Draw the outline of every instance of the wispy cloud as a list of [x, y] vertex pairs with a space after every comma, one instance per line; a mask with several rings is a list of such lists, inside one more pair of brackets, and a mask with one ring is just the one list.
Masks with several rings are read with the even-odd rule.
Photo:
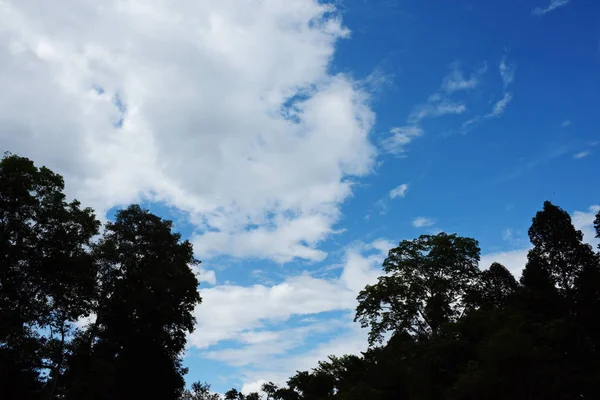
[[426, 118], [433, 117], [437, 117], [450, 114], [463, 114], [467, 109], [466, 104], [452, 102], [445, 100], [439, 101], [435, 100], [419, 106], [410, 114], [408, 122], [413, 123], [417, 123]]
[[390, 130], [391, 135], [380, 143], [381, 147], [389, 153], [396, 154], [404, 153], [408, 144], [417, 137], [422, 136], [424, 132], [421, 126], [421, 121], [431, 118], [440, 117], [446, 115], [458, 115], [467, 112], [467, 106], [461, 101], [454, 100], [452, 96], [458, 92], [472, 90], [479, 86], [482, 76], [487, 70], [487, 64], [485, 63], [478, 69], [472, 73], [467, 77], [461, 68], [459, 63], [456, 62], [450, 65], [450, 71], [443, 79], [439, 90], [428, 97], [427, 101], [414, 107], [407, 119], [407, 126], [395, 127]]
[[464, 122], [462, 126], [462, 133], [466, 133], [476, 125], [487, 119], [494, 118], [501, 116], [504, 112], [508, 105], [513, 99], [513, 95], [509, 92], [505, 92], [503, 98], [499, 100], [495, 103], [493, 108], [491, 112], [482, 116], [477, 116]]
[[514, 81], [516, 69], [516, 65], [507, 63], [507, 58], [506, 53], [503, 57], [499, 67], [500, 74], [503, 81], [504, 87], [505, 88]]
[[390, 130], [391, 136], [387, 138], [381, 142], [381, 146], [388, 152], [394, 154], [400, 154], [405, 152], [406, 146], [410, 143], [416, 138], [423, 135], [423, 129], [417, 126], [404, 126], [402, 127], [395, 127]]
[[508, 91], [508, 86], [514, 82], [516, 70], [516, 66], [508, 62], [506, 54], [505, 53], [498, 67], [498, 69], [503, 85], [503, 97], [495, 103], [492, 109], [489, 113], [482, 115], [478, 115], [464, 122], [460, 132], [464, 134], [474, 128], [475, 126], [484, 121], [491, 118], [495, 118], [501, 116], [505, 111], [510, 102], [513, 100], [513, 94]]
[[516, 178], [533, 169], [551, 162], [556, 159], [557, 159], [575, 150], [571, 144], [552, 144], [542, 153], [535, 158], [532, 159], [514, 167], [512, 171], [499, 177], [495, 182], [502, 182]]
[[503, 98], [496, 102], [493, 109], [490, 113], [485, 116], [487, 117], [495, 117], [499, 116], [503, 114], [506, 108], [513, 98], [513, 96], [511, 93], [505, 92]]
[[475, 89], [480, 83], [481, 77], [487, 70], [487, 64], [484, 63], [483, 66], [466, 78], [458, 63], [453, 63], [451, 66], [451, 72], [443, 79], [442, 90], [448, 93], [452, 93], [460, 91]]
[[561, 127], [565, 128], [570, 126], [572, 123], [572, 121], [567, 119], [562, 122]]
[[412, 221], [412, 225], [417, 228], [429, 227], [435, 224], [435, 220], [432, 219], [427, 217], [417, 217]]
[[540, 16], [544, 15], [561, 7], [565, 6], [570, 3], [570, 0], [551, 0], [549, 4], [545, 7], [537, 7], [532, 10], [532, 14], [539, 16]]
[[405, 197], [406, 193], [408, 189], [408, 184], [401, 184], [389, 192], [389, 196], [392, 200], [398, 197]]
[[575, 159], [582, 159], [590, 155], [591, 153], [588, 151], [582, 151], [578, 153], [577, 153], [572, 157]]

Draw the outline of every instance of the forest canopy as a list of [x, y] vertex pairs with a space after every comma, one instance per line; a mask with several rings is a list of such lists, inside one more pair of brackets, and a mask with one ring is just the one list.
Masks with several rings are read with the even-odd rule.
[[[600, 253], [583, 241], [583, 234], [574, 227], [568, 212], [547, 201], [533, 218], [528, 233], [532, 246], [518, 281], [502, 264], [481, 265], [478, 240], [447, 233], [421, 236], [390, 249], [377, 282], [364, 288], [358, 295], [355, 321], [369, 330], [368, 350], [358, 355], [332, 355], [309, 371], [299, 371], [284, 384], [265, 383], [261, 392], [244, 394], [233, 388], [221, 396], [212, 392], [208, 383], [185, 384], [183, 358], [187, 335], [195, 329], [194, 308], [201, 303], [199, 283], [192, 267], [197, 264], [191, 243], [173, 231], [173, 224], [135, 204], [117, 211], [115, 218], [102, 226], [93, 210], [65, 196], [63, 177], [23, 157], [7, 154], [0, 162], [0, 391], [3, 399], [71, 399], [254, 400], [305, 400], [564, 399], [599, 399], [600, 391]], [[600, 237], [600, 211], [595, 220], [596, 237]]]

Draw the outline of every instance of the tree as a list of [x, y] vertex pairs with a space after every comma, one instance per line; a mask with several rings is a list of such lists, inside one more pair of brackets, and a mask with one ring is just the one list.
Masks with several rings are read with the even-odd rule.
[[[208, 383], [194, 382], [191, 386], [191, 390], [185, 390], [180, 400], [220, 400], [220, 395], [210, 392], [210, 386]], [[238, 399], [236, 396], [231, 399]], [[228, 399], [227, 397], [224, 398]]]
[[369, 339], [371, 344], [381, 340], [385, 332], [406, 331], [419, 337], [428, 337], [435, 334], [443, 323], [455, 320], [464, 309], [467, 291], [476, 283], [479, 273], [478, 264], [480, 251], [476, 240], [441, 233], [437, 235], [422, 235], [418, 239], [402, 241], [398, 247], [390, 250], [388, 258], [382, 264], [386, 275], [379, 278], [378, 284], [367, 286], [358, 296], [358, 305], [355, 320], [360, 321], [362, 326], [371, 328]]
[[335, 378], [328, 374], [317, 371], [310, 373], [307, 371], [299, 371], [292, 377], [287, 382], [289, 388], [298, 393], [301, 398], [307, 400], [318, 400], [330, 398], [333, 395], [334, 391]]
[[259, 394], [255, 392], [249, 393], [248, 395], [244, 395], [243, 393], [238, 391], [237, 389], [233, 388], [226, 392], [225, 395], [224, 399], [227, 400], [261, 400], [261, 398]]
[[470, 291], [468, 300], [471, 307], [478, 309], [496, 309], [503, 308], [517, 292], [518, 288], [518, 284], [516, 280], [509, 270], [499, 263], [494, 262], [488, 269], [483, 271], [480, 276], [479, 283]]
[[183, 389], [183, 376], [187, 370], [182, 368], [180, 355], [184, 348], [187, 333], [193, 331], [195, 320], [193, 314], [194, 307], [201, 301], [197, 290], [198, 282], [190, 267], [200, 261], [194, 260], [192, 246], [187, 240], [182, 242], [180, 234], [171, 232], [172, 224], [134, 205], [117, 213], [115, 222], [108, 223], [102, 238], [94, 247], [93, 252], [98, 272], [99, 289], [96, 304], [96, 320], [82, 336], [74, 355], [70, 375], [69, 398], [112, 399], [125, 399], [143, 397], [159, 398], [166, 400], [179, 398]]
[[[595, 217], [594, 224], [595, 229], [596, 233], [596, 238], [600, 238], [600, 211], [598, 211]], [[600, 244], [598, 246], [600, 249]]]
[[[68, 336], [73, 328], [72, 323], [80, 317], [89, 313], [95, 288], [93, 264], [88, 250], [92, 237], [98, 233], [99, 224], [90, 208], [81, 209], [78, 201], [66, 202], [63, 178], [44, 167], [38, 168], [27, 158], [7, 154], [0, 162], [0, 358], [3, 379], [0, 385], [0, 391], [8, 398], [25, 398], [40, 390], [43, 383], [46, 398], [53, 398], [62, 371]], [[45, 380], [39, 374], [45, 369], [49, 369], [49, 379]], [[40, 335], [44, 331], [49, 332], [49, 337]]]
[[533, 248], [528, 255], [529, 262], [537, 263], [548, 271], [550, 277], [563, 296], [572, 296], [577, 277], [586, 266], [596, 262], [594, 253], [589, 245], [583, 243], [583, 234], [572, 225], [571, 218], [567, 212], [546, 200], [542, 210], [537, 213], [528, 232]]

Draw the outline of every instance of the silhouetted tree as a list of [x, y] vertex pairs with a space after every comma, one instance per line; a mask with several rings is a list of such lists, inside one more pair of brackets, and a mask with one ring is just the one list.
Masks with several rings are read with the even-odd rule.
[[[191, 389], [184, 391], [181, 397], [181, 400], [220, 400], [220, 396], [215, 393], [211, 393], [209, 384], [199, 382], [195, 382], [191, 385]], [[231, 399], [238, 399], [238, 397], [234, 397]], [[227, 399], [229, 398], [225, 397]]]
[[187, 241], [180, 242], [180, 234], [171, 232], [172, 224], [135, 205], [117, 213], [115, 222], [108, 222], [103, 238], [94, 247], [93, 253], [99, 273], [99, 288], [96, 309], [97, 319], [82, 336], [72, 361], [69, 398], [112, 399], [125, 399], [144, 397], [167, 399], [178, 399], [183, 389], [183, 376], [186, 370], [181, 367], [180, 355], [184, 347], [187, 333], [192, 332], [194, 325], [193, 308], [201, 301], [197, 289], [198, 282], [189, 266], [198, 263], [194, 258], [191, 244]]
[[[64, 182], [61, 176], [44, 167], [38, 169], [31, 160], [21, 157], [7, 154], [0, 162], [0, 377], [0, 390], [4, 398], [28, 398], [39, 396], [43, 385], [44, 398], [53, 398], [63, 366], [68, 337], [73, 328], [72, 323], [90, 312], [95, 286], [93, 263], [87, 249], [93, 236], [98, 233], [99, 224], [90, 208], [81, 209], [78, 201], [67, 202], [64, 193]], [[40, 374], [45, 369], [50, 370], [48, 379], [43, 378]]]
[[390, 250], [388, 258], [382, 264], [386, 275], [379, 278], [377, 284], [368, 286], [359, 294], [357, 311], [355, 320], [359, 320], [362, 326], [371, 328], [369, 337], [371, 344], [381, 340], [385, 332], [405, 331], [424, 338], [436, 333], [443, 323], [455, 320], [464, 310], [466, 293], [476, 282], [478, 275], [479, 248], [476, 240], [441, 233], [437, 235], [423, 235], [417, 239], [402, 241], [398, 247]]

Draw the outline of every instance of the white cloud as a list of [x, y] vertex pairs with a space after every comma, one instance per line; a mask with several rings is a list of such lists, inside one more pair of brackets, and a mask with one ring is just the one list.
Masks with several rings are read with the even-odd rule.
[[[241, 257], [254, 256], [286, 261], [296, 257], [319, 260], [326, 255], [316, 247], [338, 221], [340, 204], [352, 193], [348, 177], [370, 173], [376, 153], [368, 138], [374, 119], [364, 87], [346, 75], [327, 72], [338, 40], [350, 36], [333, 7], [314, 0], [286, 0], [201, 2], [182, 0], [175, 7], [160, 0], [134, 0], [97, 3], [65, 0], [59, 6], [41, 0], [2, 1], [3, 24], [0, 33], [0, 116], [2, 149], [24, 155], [65, 175], [68, 193], [102, 213], [113, 206], [144, 200], [163, 202], [189, 214], [199, 234], [194, 240], [200, 257], [228, 253]], [[121, 129], [113, 127], [122, 120]]]
[[503, 240], [507, 241], [511, 240], [513, 236], [513, 232], [512, 229], [508, 228], [502, 232], [502, 236]]
[[584, 151], [577, 153], [573, 155], [573, 158], [577, 159], [581, 159], [586, 157], [590, 155], [591, 153], [588, 151]]
[[513, 100], [513, 94], [507, 91], [507, 87], [514, 82], [516, 71], [516, 67], [514, 64], [510, 64], [507, 60], [507, 56], [505, 53], [499, 65], [499, 71], [503, 84], [504, 91], [503, 92], [503, 97], [495, 103], [492, 110], [488, 113], [484, 115], [478, 115], [471, 118], [463, 123], [460, 132], [465, 133], [484, 121], [489, 119], [498, 117], [502, 115], [511, 101]]
[[487, 66], [484, 64], [480, 69], [476, 71], [468, 78], [466, 78], [458, 63], [452, 63], [451, 70], [444, 79], [442, 85], [442, 90], [449, 93], [474, 89], [480, 84], [482, 75], [487, 71]]
[[594, 226], [594, 222], [596, 214], [600, 211], [600, 205], [595, 205], [589, 207], [587, 211], [584, 212], [580, 211], [576, 211], [571, 215], [573, 224], [577, 228], [575, 229], [581, 230], [584, 235], [584, 242], [591, 244], [595, 249], [600, 244], [600, 240], [596, 238], [596, 234]]
[[452, 114], [463, 114], [467, 109], [465, 104], [444, 100], [442, 101], [433, 101], [417, 107], [410, 115], [408, 121], [411, 123], [415, 124], [426, 118], [437, 117]]
[[382, 148], [388, 152], [394, 154], [400, 154], [406, 152], [406, 146], [412, 142], [416, 138], [423, 135], [423, 129], [417, 126], [404, 126], [402, 127], [395, 127], [390, 130], [391, 136], [382, 141], [381, 144]]
[[561, 125], [564, 128], [569, 127], [572, 123], [572, 121], [567, 119], [568, 120], [564, 120]]
[[506, 108], [511, 101], [512, 101], [513, 97], [511, 93], [505, 92], [503, 98], [496, 102], [493, 108], [492, 112], [491, 112], [484, 117], [488, 118], [493, 117], [497, 117], [503, 114]]
[[507, 57], [505, 54], [499, 66], [500, 74], [505, 88], [514, 81], [516, 70], [516, 66], [507, 64]]
[[191, 267], [191, 268], [195, 275], [199, 283], [205, 282], [211, 285], [216, 285], [217, 281], [215, 272], [211, 270], [208, 270], [202, 267], [202, 265], [195, 265]]
[[249, 287], [229, 285], [222, 285], [202, 290], [203, 303], [197, 307], [195, 313], [198, 323], [195, 332], [189, 336], [188, 345], [203, 349], [225, 340], [241, 340], [244, 332], [259, 329], [269, 322], [283, 322], [296, 315], [310, 315], [339, 310], [350, 310], [355, 308], [357, 293], [370, 283], [374, 283], [381, 272], [380, 265], [387, 252], [393, 245], [387, 241], [379, 240], [371, 244], [350, 247], [345, 254], [342, 272], [339, 277], [330, 279], [320, 279], [306, 274], [290, 277], [283, 282], [272, 286], [254, 285]]
[[406, 146], [424, 133], [420, 125], [423, 120], [448, 115], [458, 115], [467, 112], [467, 106], [463, 102], [451, 100], [452, 95], [458, 92], [470, 90], [475, 88], [480, 84], [482, 75], [487, 71], [487, 66], [485, 63], [468, 78], [466, 78], [458, 63], [452, 63], [450, 72], [443, 79], [440, 89], [429, 97], [425, 103], [416, 105], [408, 117], [406, 126], [392, 128], [390, 131], [391, 136], [381, 141], [381, 147], [390, 154], [403, 154], [406, 150]]
[[550, 0], [549, 4], [545, 7], [537, 7], [532, 10], [532, 13], [535, 15], [541, 16], [546, 14], [556, 9], [564, 6], [571, 2], [569, 1], [571, 0]]
[[412, 225], [417, 228], [428, 227], [432, 226], [435, 222], [433, 219], [425, 217], [417, 217], [412, 221]]
[[406, 193], [408, 189], [408, 184], [401, 184], [389, 192], [389, 196], [392, 200], [393, 199], [397, 197], [405, 197]]
[[[248, 393], [260, 389], [261, 385], [267, 381], [271, 381], [277, 384], [283, 384], [297, 371], [310, 370], [316, 367], [319, 361], [327, 360], [327, 357], [331, 355], [359, 354], [367, 349], [368, 343], [366, 330], [361, 329], [358, 324], [349, 324], [337, 333], [337, 335], [328, 341], [320, 344], [309, 351], [277, 358], [271, 358], [268, 363], [263, 363], [257, 368], [247, 370], [244, 374], [245, 379], [242, 388], [242, 393]], [[348, 316], [347, 320], [351, 320], [351, 316]]]
[[497, 262], [504, 266], [518, 279], [521, 275], [522, 271], [526, 264], [527, 260], [527, 255], [529, 251], [529, 248], [520, 249], [509, 251], [490, 253], [481, 256], [480, 263], [480, 269], [487, 269], [492, 263]]
[[[329, 354], [357, 353], [367, 347], [366, 332], [352, 322], [351, 314], [356, 306], [356, 296], [366, 285], [374, 283], [381, 274], [381, 263], [394, 243], [381, 239], [368, 244], [356, 244], [348, 248], [343, 260], [341, 273], [337, 277], [319, 279], [305, 274], [289, 278], [279, 284], [271, 286], [257, 285], [247, 287], [226, 285], [202, 290], [203, 303], [194, 311], [198, 322], [195, 332], [189, 336], [188, 345], [202, 350], [205, 357], [239, 367], [244, 378], [244, 391], [256, 390], [265, 381], [283, 382], [298, 369], [308, 369], [314, 367]], [[302, 355], [293, 355], [294, 350], [306, 345], [313, 335], [335, 334], [336, 338], [302, 351]], [[294, 316], [317, 316], [314, 320], [304, 318], [300, 326], [279, 326]], [[214, 345], [224, 341], [234, 341], [235, 345], [224, 348], [210, 348]], [[323, 317], [318, 314], [341, 310], [343, 316]]]

